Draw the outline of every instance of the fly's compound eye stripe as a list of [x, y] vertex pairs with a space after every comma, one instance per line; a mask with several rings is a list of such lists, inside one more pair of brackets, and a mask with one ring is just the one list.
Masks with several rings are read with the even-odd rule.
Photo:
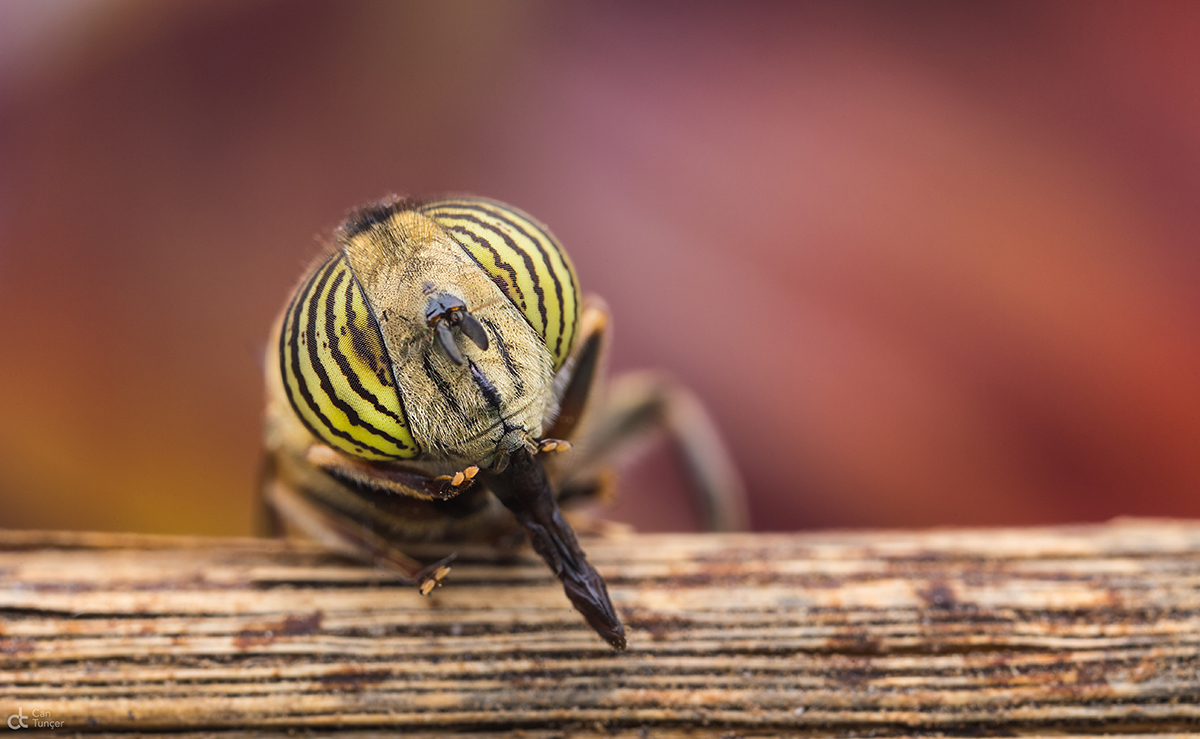
[[361, 287], [340, 251], [318, 266], [292, 300], [283, 321], [279, 347], [282, 378], [289, 402], [302, 422], [317, 437], [338, 450], [360, 458], [379, 461], [414, 458], [421, 451], [412, 436], [380, 329]]

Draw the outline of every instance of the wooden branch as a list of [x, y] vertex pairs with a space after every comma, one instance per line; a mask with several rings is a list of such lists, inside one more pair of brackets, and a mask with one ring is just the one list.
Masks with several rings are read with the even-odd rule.
[[[1109, 525], [1035, 529], [773, 535], [637, 535], [584, 541], [630, 631], [629, 652], [615, 654], [582, 622], [542, 563], [526, 553], [506, 560], [487, 550], [463, 550], [446, 586], [429, 599], [374, 569], [351, 565], [310, 546], [275, 541], [0, 531], [0, 712], [63, 722], [60, 731], [217, 731], [228, 737], [302, 729], [390, 737], [397, 728], [436, 737], [453, 731], [478, 736], [677, 736], [1034, 734], [1200, 732], [1200, 522], [1119, 521]], [[443, 553], [428, 547], [412, 553], [429, 560]]]

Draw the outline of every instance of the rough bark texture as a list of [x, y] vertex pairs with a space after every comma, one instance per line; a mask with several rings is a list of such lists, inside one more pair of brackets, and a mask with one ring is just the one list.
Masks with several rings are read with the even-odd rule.
[[[391, 736], [399, 728], [423, 737], [458, 732], [480, 736], [665, 736], [1074, 734], [1200, 732], [1200, 522], [1122, 521], [1107, 525], [1068, 528], [772, 535], [641, 535], [583, 540], [629, 630], [629, 652], [613, 653], [568, 605], [558, 583], [533, 555], [463, 550], [445, 586], [428, 599], [377, 570], [339, 560], [311, 547], [274, 541], [0, 531], [0, 720], [15, 712], [64, 722], [58, 732], [218, 732], [230, 738], [302, 729], [365, 737]], [[441, 552], [427, 547], [413, 553], [431, 559]]]

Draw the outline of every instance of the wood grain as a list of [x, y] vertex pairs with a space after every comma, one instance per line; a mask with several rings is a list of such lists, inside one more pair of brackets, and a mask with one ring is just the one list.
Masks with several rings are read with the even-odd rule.
[[[630, 631], [630, 651], [615, 654], [580, 620], [545, 567], [529, 554], [463, 548], [445, 587], [427, 599], [378, 570], [340, 560], [308, 545], [249, 539], [213, 539], [49, 532], [0, 532], [0, 715], [36, 710], [64, 723], [60, 731], [129, 732], [217, 731], [230, 738], [303, 729], [354, 736], [469, 734], [477, 736], [662, 736], [1086, 734], [1200, 732], [1200, 522], [1120, 521], [1111, 524], [1065, 528], [756, 535], [629, 535], [584, 541]], [[412, 553], [430, 559], [446, 551], [426, 546]]]

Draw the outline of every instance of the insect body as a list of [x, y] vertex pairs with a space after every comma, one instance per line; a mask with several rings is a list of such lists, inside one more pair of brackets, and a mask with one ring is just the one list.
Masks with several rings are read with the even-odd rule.
[[[518, 524], [563, 584], [566, 594], [592, 627], [615, 648], [624, 649], [625, 635], [602, 579], [590, 565], [558, 508], [559, 497], [582, 497], [598, 490], [602, 459], [650, 426], [674, 424], [692, 456], [717, 520], [735, 525], [741, 513], [738, 483], [698, 405], [671, 383], [655, 379], [633, 382], [614, 412], [593, 414], [608, 315], [597, 299], [585, 305], [571, 261], [545, 227], [511, 206], [480, 198], [458, 197], [430, 201], [390, 200], [356, 210], [336, 232], [335, 247], [308, 272], [276, 324], [277, 353], [267, 361], [266, 472], [263, 495], [277, 530], [310, 537], [359, 558], [383, 562], [430, 592], [449, 571], [443, 562], [425, 568], [396, 549], [404, 541], [485, 539]], [[592, 414], [600, 431], [571, 464], [542, 463], [550, 452], [568, 449]]]

